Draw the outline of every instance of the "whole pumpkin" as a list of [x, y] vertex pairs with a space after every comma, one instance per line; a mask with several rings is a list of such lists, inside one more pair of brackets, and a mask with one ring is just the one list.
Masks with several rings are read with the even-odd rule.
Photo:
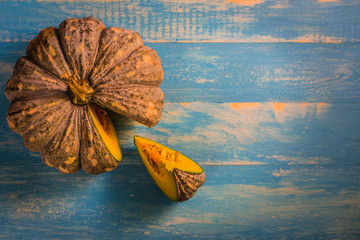
[[63, 20], [58, 29], [54, 27], [45, 28], [29, 44], [27, 48], [27, 56], [19, 58], [14, 68], [13, 76], [9, 79], [5, 91], [6, 96], [11, 102], [7, 115], [8, 124], [11, 129], [22, 136], [25, 146], [31, 151], [36, 151], [41, 153], [42, 160], [49, 166], [54, 167], [65, 173], [73, 173], [81, 169], [92, 174], [97, 174], [112, 170], [116, 167], [121, 159], [121, 152], [115, 129], [105, 109], [121, 114], [150, 127], [156, 125], [160, 120], [164, 99], [164, 95], [159, 86], [163, 79], [163, 72], [160, 59], [154, 50], [145, 46], [139, 34], [130, 30], [113, 27], [106, 28], [100, 20], [92, 17]]

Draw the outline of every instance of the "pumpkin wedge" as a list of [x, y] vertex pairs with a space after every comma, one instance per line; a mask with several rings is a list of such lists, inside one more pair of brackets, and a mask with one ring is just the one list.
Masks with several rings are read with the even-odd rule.
[[180, 202], [188, 200], [194, 195], [197, 190], [205, 182], [205, 174], [202, 168], [194, 161], [179, 152], [151, 140], [138, 136], [134, 136], [134, 143], [147, 170], [155, 182], [167, 197], [176, 202]]
[[25, 147], [32, 151], [40, 152], [43, 161], [49, 166], [54, 167], [65, 173], [74, 173], [81, 169], [91, 174], [97, 174], [109, 171], [117, 167], [121, 158], [121, 150], [115, 129], [107, 113], [108, 110], [128, 117], [149, 127], [155, 126], [160, 120], [164, 99], [164, 95], [159, 87], [163, 79], [163, 72], [160, 59], [154, 50], [145, 46], [139, 34], [133, 31], [121, 28], [111, 27], [106, 28], [100, 20], [93, 17], [67, 19], [62, 22], [58, 28], [50, 27], [41, 30], [37, 37], [30, 42], [27, 48], [26, 56], [20, 57], [15, 65], [13, 75], [6, 84], [5, 93], [11, 103], [7, 113], [7, 121], [10, 128], [22, 136]]
[[96, 129], [97, 129], [103, 141], [107, 148], [115, 159], [119, 161], [122, 159], [122, 155], [120, 147], [119, 142], [115, 128], [106, 110], [96, 105], [97, 104], [90, 103], [88, 106], [89, 111]]

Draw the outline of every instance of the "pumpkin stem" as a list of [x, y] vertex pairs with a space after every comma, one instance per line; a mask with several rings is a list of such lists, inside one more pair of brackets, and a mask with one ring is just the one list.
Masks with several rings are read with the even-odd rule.
[[68, 84], [70, 91], [71, 99], [74, 104], [79, 105], [83, 105], [87, 104], [90, 100], [94, 92], [93, 88], [92, 88], [87, 80], [79, 80], [81, 81], [76, 80], [77, 71], [76, 68], [68, 80]]

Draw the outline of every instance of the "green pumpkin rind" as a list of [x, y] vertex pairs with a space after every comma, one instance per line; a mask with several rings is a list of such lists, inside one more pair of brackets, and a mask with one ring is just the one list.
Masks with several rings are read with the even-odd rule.
[[71, 71], [67, 63], [60, 44], [58, 31], [55, 27], [50, 27], [44, 29], [38, 34], [36, 38], [31, 41], [28, 46], [26, 51], [28, 59], [38, 66], [46, 71], [50, 74], [56, 76], [58, 80], [66, 83], [66, 79], [70, 76]]
[[113, 27], [110, 27], [103, 30], [99, 44], [97, 59], [90, 76], [92, 86], [98, 86], [97, 82], [103, 80], [108, 71], [112, 69], [116, 64], [125, 60], [126, 61], [130, 54], [131, 54], [138, 49], [143, 46], [143, 42], [139, 34], [135, 32], [130, 30]]
[[194, 195], [198, 188], [202, 186], [205, 180], [205, 172], [199, 173], [199, 174], [182, 171], [178, 169], [174, 169], [174, 175], [177, 186], [178, 194], [178, 200], [176, 201], [181, 202], [186, 201], [192, 197]]
[[[111, 91], [100, 91], [94, 96], [94, 100], [98, 105], [118, 113], [126, 116], [150, 127], [154, 126], [161, 117], [161, 104], [164, 100], [164, 95], [162, 91], [158, 88], [149, 86], [130, 86], [125, 89], [123, 88], [117, 88]], [[120, 99], [124, 99], [126, 100], [120, 103], [116, 100], [120, 98]]]
[[[69, 103], [67, 95], [64, 93], [60, 93], [50, 97], [29, 99], [16, 101], [11, 104], [8, 110], [7, 117], [8, 124], [11, 129], [25, 138], [28, 132], [33, 131], [37, 131], [39, 125], [40, 125], [46, 121], [54, 119], [55, 120], [59, 119], [59, 113], [63, 112], [65, 108], [69, 107]], [[54, 124], [49, 124], [48, 129], [57, 125], [61, 125], [61, 122], [55, 122], [54, 120]], [[36, 147], [28, 150], [34, 151], [38, 151], [42, 148], [34, 146]], [[37, 135], [35, 132], [34, 139], [36, 140]], [[52, 132], [48, 132], [48, 134], [52, 134]], [[43, 129], [44, 130], [46, 133], [46, 129]]]
[[141, 85], [159, 87], [162, 82], [163, 77], [163, 72], [160, 59], [156, 52], [149, 47], [145, 46], [141, 46], [132, 53], [125, 59], [115, 64], [112, 69], [105, 74], [100, 77], [95, 77], [92, 81], [93, 86], [100, 90], [104, 88], [108, 89], [111, 87], [117, 87], [127, 85]]
[[102, 32], [105, 28], [105, 25], [99, 20], [95, 18], [91, 17], [86, 17], [79, 19], [75, 18], [66, 20], [61, 23], [59, 27], [59, 39], [64, 53], [67, 61], [71, 69], [74, 70], [76, 69], [78, 74], [77, 77], [79, 79], [88, 79], [89, 75], [92, 70], [97, 55], [99, 43]]
[[[88, 173], [97, 174], [108, 171], [116, 167], [120, 162], [113, 157], [100, 136], [93, 122], [87, 105], [88, 101], [102, 107], [127, 116], [150, 127], [156, 125], [160, 120], [164, 98], [163, 92], [158, 88], [164, 78], [160, 60], [155, 51], [143, 46], [142, 38], [135, 32], [119, 28], [106, 28], [100, 20], [92, 17], [77, 19], [68, 19], [61, 23], [58, 29], [51, 27], [42, 30], [35, 39], [30, 42], [27, 49], [27, 56], [19, 59], [14, 68], [14, 74], [8, 81], [5, 91], [7, 97], [11, 102], [7, 117], [8, 124], [11, 129], [22, 136], [26, 147], [32, 151], [39, 151], [44, 162], [48, 165], [66, 173], [73, 173], [82, 168]], [[75, 97], [70, 89], [70, 79], [88, 84], [93, 90], [85, 102], [73, 101]]]
[[[68, 114], [63, 114], [70, 112], [73, 107], [69, 101], [64, 101], [60, 109], [56, 111], [52, 111], [48, 112], [48, 114], [44, 116], [38, 121], [33, 124], [34, 127], [30, 126], [30, 128], [22, 135], [25, 147], [32, 151], [41, 151], [44, 145], [48, 143], [51, 139], [64, 125], [66, 121]], [[41, 110], [39, 114], [42, 114]]]
[[59, 126], [59, 130], [46, 145], [42, 148], [41, 152], [41, 156], [44, 162], [48, 165], [56, 168], [65, 173], [74, 173], [81, 169], [81, 163], [79, 158], [80, 154], [80, 149], [81, 129], [82, 115], [86, 108], [85, 106], [74, 106], [70, 114], [67, 119], [64, 119], [63, 125]]
[[14, 101], [23, 100], [42, 97], [45, 98], [53, 95], [59, 93], [63, 93], [67, 91], [67, 85], [65, 81], [61, 81], [56, 77], [50, 74], [34, 63], [30, 61], [27, 57], [20, 57], [16, 63], [14, 69], [14, 74], [8, 82], [5, 90], [5, 94], [8, 99], [13, 102]]
[[[94, 101], [101, 106], [119, 113], [146, 125], [152, 127], [161, 119], [162, 107], [164, 100], [164, 94], [158, 86], [162, 83], [163, 75], [160, 59], [154, 50], [148, 47], [144, 46], [134, 51], [127, 59], [113, 66], [112, 70], [102, 77], [108, 81], [100, 80], [95, 83], [97, 93], [94, 97]], [[121, 102], [117, 101], [118, 98], [126, 100]]]

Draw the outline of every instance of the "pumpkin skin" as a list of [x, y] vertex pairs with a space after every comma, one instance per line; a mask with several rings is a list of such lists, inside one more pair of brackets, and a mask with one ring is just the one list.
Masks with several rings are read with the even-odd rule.
[[[140, 35], [134, 31], [112, 27], [106, 28], [100, 20], [92, 17], [68, 19], [62, 22], [58, 29], [54, 27], [45, 28], [29, 44], [26, 51], [27, 55], [19, 58], [15, 66], [13, 75], [7, 83], [5, 91], [6, 96], [11, 102], [7, 115], [8, 124], [11, 129], [22, 136], [25, 146], [31, 151], [36, 151], [41, 153], [42, 160], [49, 166], [54, 167], [65, 173], [74, 173], [81, 169], [91, 174], [97, 174], [109, 171], [115, 168], [121, 159], [121, 154], [115, 130], [105, 110], [106, 109], [128, 117], [149, 127], [154, 126], [160, 121], [164, 99], [164, 95], [159, 86], [163, 79], [163, 72], [160, 59], [154, 50], [144, 45]], [[101, 112], [100, 116], [93, 113]]]
[[175, 202], [181, 202], [189, 200], [194, 195], [198, 188], [202, 186], [205, 180], [205, 172], [197, 163], [179, 152], [146, 138], [135, 136], [134, 139], [135, 146], [137, 147], [139, 154], [148, 172], [158, 186], [168, 198]]

